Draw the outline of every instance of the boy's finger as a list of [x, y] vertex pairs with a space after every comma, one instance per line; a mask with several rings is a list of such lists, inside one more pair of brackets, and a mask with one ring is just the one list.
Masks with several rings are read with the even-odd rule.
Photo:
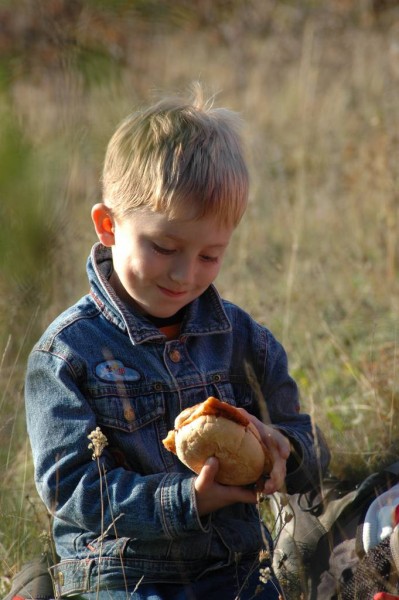
[[198, 491], [206, 489], [209, 485], [213, 484], [216, 476], [219, 469], [219, 462], [216, 457], [210, 457], [204, 464], [201, 470], [196, 479], [195, 487]]
[[291, 444], [287, 437], [282, 434], [281, 433], [281, 437], [279, 441], [280, 451], [281, 456], [286, 460], [289, 458], [292, 449]]
[[285, 460], [280, 457], [275, 460], [273, 468], [268, 478], [265, 482], [262, 492], [266, 495], [274, 493], [283, 487], [285, 481], [286, 473], [286, 464]]

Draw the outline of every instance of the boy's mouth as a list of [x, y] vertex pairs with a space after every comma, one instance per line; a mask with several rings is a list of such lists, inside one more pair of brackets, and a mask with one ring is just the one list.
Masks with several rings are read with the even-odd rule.
[[162, 286], [158, 285], [158, 289], [164, 294], [170, 297], [178, 298], [182, 297], [187, 294], [187, 291], [177, 291], [171, 290]]

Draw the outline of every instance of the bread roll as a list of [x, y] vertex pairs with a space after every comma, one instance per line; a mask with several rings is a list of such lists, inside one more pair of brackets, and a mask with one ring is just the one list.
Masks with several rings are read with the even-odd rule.
[[169, 432], [163, 443], [166, 448], [175, 453], [184, 464], [196, 473], [199, 473], [206, 460], [214, 455], [219, 461], [219, 469], [216, 479], [219, 483], [227, 485], [245, 485], [254, 483], [263, 475], [267, 475], [272, 470], [272, 461], [269, 452], [261, 440], [258, 430], [246, 416], [233, 406], [212, 397], [203, 402], [183, 411], [175, 420], [175, 429]]

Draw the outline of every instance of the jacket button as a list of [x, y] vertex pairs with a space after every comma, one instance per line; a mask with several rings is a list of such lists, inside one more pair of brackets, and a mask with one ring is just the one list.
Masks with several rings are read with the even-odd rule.
[[132, 407], [129, 407], [124, 410], [124, 416], [126, 420], [130, 422], [134, 420], [135, 418], [135, 413]]
[[181, 357], [181, 355], [179, 351], [177, 350], [172, 350], [169, 355], [169, 356], [172, 361], [172, 362], [177, 363], [180, 361]]

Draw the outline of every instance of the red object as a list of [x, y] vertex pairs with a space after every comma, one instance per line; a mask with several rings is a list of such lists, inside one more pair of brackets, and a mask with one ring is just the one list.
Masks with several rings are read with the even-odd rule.
[[14, 600], [27, 600], [21, 596], [15, 596], [11, 599]]
[[399, 598], [399, 596], [390, 594], [385, 592], [379, 592], [374, 595], [374, 599], [372, 600], [398, 600]]
[[394, 509], [393, 513], [393, 517], [394, 525], [395, 527], [399, 522], [399, 505], [397, 505]]

